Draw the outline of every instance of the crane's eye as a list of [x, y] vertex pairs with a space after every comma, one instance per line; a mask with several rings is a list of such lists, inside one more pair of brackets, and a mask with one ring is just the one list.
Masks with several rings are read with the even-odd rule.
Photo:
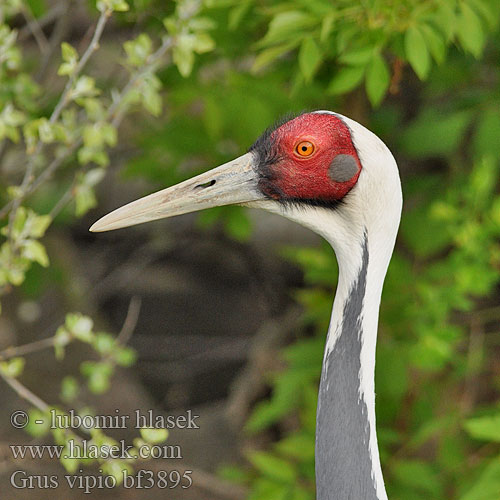
[[296, 145], [295, 150], [296, 154], [297, 154], [302, 157], [307, 157], [312, 155], [315, 149], [315, 147], [313, 143], [309, 141], [301, 141]]

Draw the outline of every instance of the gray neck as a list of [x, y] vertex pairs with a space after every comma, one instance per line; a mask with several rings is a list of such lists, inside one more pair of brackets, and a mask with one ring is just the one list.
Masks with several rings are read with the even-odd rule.
[[378, 500], [369, 445], [370, 435], [375, 430], [370, 428], [367, 406], [361, 390], [361, 355], [363, 334], [362, 327], [363, 304], [365, 299], [369, 258], [368, 251], [368, 243], [365, 236], [363, 244], [360, 270], [355, 280], [350, 283], [343, 304], [342, 318], [337, 322], [337, 332], [330, 331], [329, 335], [338, 334], [335, 343], [324, 359], [320, 384], [317, 414], [316, 447], [316, 468], [317, 500]]

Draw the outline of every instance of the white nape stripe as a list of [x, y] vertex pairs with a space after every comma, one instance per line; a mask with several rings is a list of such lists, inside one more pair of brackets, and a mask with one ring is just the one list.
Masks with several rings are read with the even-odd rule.
[[[365, 293], [361, 316], [361, 345], [359, 379], [359, 395], [366, 405], [370, 429], [369, 448], [372, 469], [371, 474], [375, 483], [377, 499], [387, 500], [380, 462], [376, 434], [374, 377], [378, 316], [382, 286], [393, 249], [401, 213], [402, 199], [398, 169], [392, 154], [380, 139], [360, 124], [342, 115], [328, 111], [317, 111], [317, 113], [328, 113], [339, 117], [350, 130], [352, 140], [363, 168], [356, 184], [344, 199], [342, 204], [335, 210], [310, 206], [284, 206], [272, 201], [251, 202], [250, 206], [264, 209], [291, 219], [323, 236], [334, 248], [339, 266], [339, 278], [325, 353], [325, 359], [334, 349], [342, 330], [343, 309], [349, 297], [349, 293], [362, 268], [364, 235], [367, 235], [368, 262]], [[336, 422], [329, 422], [326, 426], [333, 426]], [[336, 380], [328, 380], [332, 386]]]
[[[373, 466], [373, 474], [377, 487], [377, 494], [380, 499], [387, 499], [380, 462], [375, 426], [375, 390], [374, 383], [377, 330], [381, 293], [386, 272], [393, 250], [401, 213], [402, 203], [401, 187], [396, 162], [386, 145], [373, 133], [358, 123], [345, 116], [328, 111], [317, 111], [321, 113], [328, 113], [339, 117], [350, 130], [353, 143], [357, 151], [362, 167], [358, 182], [348, 195], [342, 208], [347, 205], [349, 223], [356, 227], [355, 232], [359, 235], [359, 227], [365, 227], [368, 234], [368, 244], [369, 260], [366, 287], [367, 292], [363, 304], [362, 323], [363, 337], [361, 355], [360, 389], [367, 406], [370, 426], [373, 431], [370, 435], [370, 450]], [[335, 234], [338, 229], [338, 224], [331, 224], [330, 229], [330, 240], [338, 258], [339, 270], [345, 268], [349, 279], [353, 280], [352, 267], [355, 261], [359, 269], [361, 265], [358, 253], [353, 252], [352, 240], [347, 243], [344, 235], [339, 237]], [[344, 300], [340, 299], [332, 314], [332, 326], [341, 309]], [[326, 348], [331, 350], [336, 337], [334, 333]], [[338, 292], [342, 293], [340, 278]], [[354, 244], [360, 245], [358, 236]], [[343, 286], [344, 294], [349, 293]]]

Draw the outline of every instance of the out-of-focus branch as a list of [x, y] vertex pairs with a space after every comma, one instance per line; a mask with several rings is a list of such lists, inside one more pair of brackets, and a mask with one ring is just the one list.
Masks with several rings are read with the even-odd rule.
[[299, 323], [301, 316], [300, 308], [293, 306], [278, 318], [274, 318], [264, 323], [253, 338], [246, 365], [232, 383], [226, 407], [226, 414], [235, 428], [240, 428], [248, 416], [251, 405], [263, 390], [266, 384], [263, 374], [268, 373], [275, 362], [277, 353], [282, 347], [289, 334]]
[[[0, 352], [0, 361], [42, 350], [54, 346], [56, 342], [56, 335], [48, 338], [44, 339], [20, 346], [10, 347]], [[123, 346], [128, 342], [136, 326], [140, 309], [140, 299], [133, 297], [130, 303], [127, 314], [120, 332], [116, 339], [117, 343]], [[46, 411], [51, 407], [31, 391], [14, 377], [9, 376], [0, 370], [0, 377], [21, 397], [42, 411]]]
[[[145, 75], [155, 70], [173, 44], [173, 39], [170, 37], [165, 37], [160, 47], [153, 53], [148, 58], [145, 65], [132, 75], [119, 94], [110, 105], [106, 114], [106, 120], [110, 122], [114, 127], [119, 127], [128, 108], [122, 105], [129, 93]], [[57, 169], [83, 144], [83, 140], [80, 136], [75, 142], [67, 147], [64, 153], [54, 158], [50, 163], [40, 174], [37, 178], [32, 179], [33, 169], [33, 162], [29, 162], [24, 180], [20, 187], [21, 192], [19, 196], [5, 205], [0, 211], [0, 218], [4, 217], [8, 212], [14, 213], [24, 199], [35, 191], [54, 174]], [[51, 124], [55, 122], [64, 107], [63, 103], [65, 98], [65, 90], [50, 119]], [[64, 199], [64, 205], [57, 204], [57, 208], [54, 213], [58, 213], [71, 199], [70, 192]], [[94, 34], [93, 40], [97, 39]], [[91, 41], [89, 48], [93, 43]]]
[[[0, 352], [0, 361], [1, 361], [43, 350], [54, 346], [56, 342], [56, 336], [50, 337], [19, 346], [11, 346], [1, 351]], [[141, 304], [141, 300], [137, 297], [133, 297], [130, 302], [126, 317], [116, 340], [122, 346], [127, 344], [132, 335], [138, 320]]]
[[117, 342], [122, 345], [127, 344], [135, 329], [139, 316], [141, 305], [141, 299], [138, 297], [133, 297], [130, 302], [126, 317], [121, 329], [119, 333], [117, 338]]
[[[70, 101], [70, 96], [74, 83], [92, 55], [97, 49], [105, 26], [112, 12], [109, 10], [104, 10], [99, 17], [94, 34], [86, 50], [79, 61], [74, 71], [68, 80], [60, 98], [49, 119], [49, 124], [54, 124], [60, 116], [62, 111]], [[8, 234], [10, 235], [16, 212], [24, 199], [30, 191], [30, 187], [34, 181], [33, 176], [35, 164], [35, 159], [42, 151], [44, 144], [41, 139], [39, 139], [34, 151], [29, 160], [26, 169], [24, 177], [19, 188], [19, 195], [13, 200], [9, 217]], [[2, 210], [0, 217], [4, 215]], [[54, 161], [58, 160], [57, 157]]]
[[45, 26], [49, 24], [59, 17], [65, 9], [64, 4], [67, 2], [60, 2], [49, 10], [44, 16], [39, 19], [35, 19], [30, 21], [24, 26], [20, 29], [18, 37], [18, 41], [22, 41], [29, 37], [33, 32], [33, 24], [35, 24], [41, 29]]
[[99, 48], [99, 42], [106, 24], [112, 13], [110, 10], [106, 10], [101, 13], [99, 18], [92, 38], [86, 50], [79, 61], [74, 71], [66, 84], [60, 99], [50, 117], [49, 122], [52, 124], [56, 122], [65, 106], [70, 102], [69, 98], [75, 82], [81, 72], [94, 52]]
[[40, 64], [40, 67], [36, 75], [36, 79], [39, 83], [44, 80], [48, 67], [53, 55], [60, 46], [60, 44], [68, 30], [71, 20], [71, 10], [74, 4], [74, 0], [61, 1], [59, 5], [60, 9], [57, 15], [57, 20], [53, 29], [49, 42], [50, 46], [48, 50], [44, 55]]
[[470, 323], [470, 327], [469, 342], [467, 352], [466, 365], [464, 381], [464, 388], [460, 402], [460, 408], [463, 415], [467, 414], [474, 405], [478, 389], [477, 378], [477, 369], [478, 361], [481, 360], [484, 343], [484, 339], [485, 335], [484, 328], [478, 318], [473, 317]]
[[27, 22], [27, 26], [30, 31], [35, 39], [39, 47], [42, 54], [46, 54], [50, 47], [49, 42], [45, 36], [37, 19], [33, 15], [31, 11], [29, 6], [25, 6], [22, 10], [22, 13]]
[[121, 105], [128, 94], [140, 80], [142, 78], [147, 74], [155, 70], [161, 61], [173, 44], [173, 40], [172, 37], [165, 37], [160, 47], [146, 59], [146, 65], [139, 69], [139, 71], [132, 76], [122, 90], [118, 99], [114, 101], [108, 110], [107, 116], [113, 126], [118, 127], [122, 120], [127, 109], [122, 106]]
[[19, 356], [23, 356], [30, 353], [37, 352], [46, 348], [53, 347], [55, 343], [55, 337], [51, 337], [43, 339], [19, 346], [11, 346], [4, 350], [0, 352], [0, 361]]
[[27, 401], [42, 411], [49, 411], [49, 405], [36, 395], [32, 392], [15, 378], [7, 376], [0, 369], [0, 377], [23, 399]]

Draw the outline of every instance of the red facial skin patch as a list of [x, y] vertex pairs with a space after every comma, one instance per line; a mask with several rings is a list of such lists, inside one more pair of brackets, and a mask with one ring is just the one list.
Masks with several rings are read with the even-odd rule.
[[[263, 144], [256, 143], [255, 150], [261, 156], [259, 169], [261, 174], [259, 186], [262, 192], [276, 200], [315, 201], [320, 205], [341, 200], [357, 182], [361, 169], [361, 164], [348, 128], [337, 115], [323, 113], [306, 113], [283, 124], [262, 139]], [[353, 169], [353, 176], [344, 182], [337, 182], [329, 169], [337, 155], [347, 155], [353, 158], [358, 170]], [[308, 156], [301, 156], [296, 150], [296, 146], [305, 141], [312, 143], [314, 147], [313, 153]]]

